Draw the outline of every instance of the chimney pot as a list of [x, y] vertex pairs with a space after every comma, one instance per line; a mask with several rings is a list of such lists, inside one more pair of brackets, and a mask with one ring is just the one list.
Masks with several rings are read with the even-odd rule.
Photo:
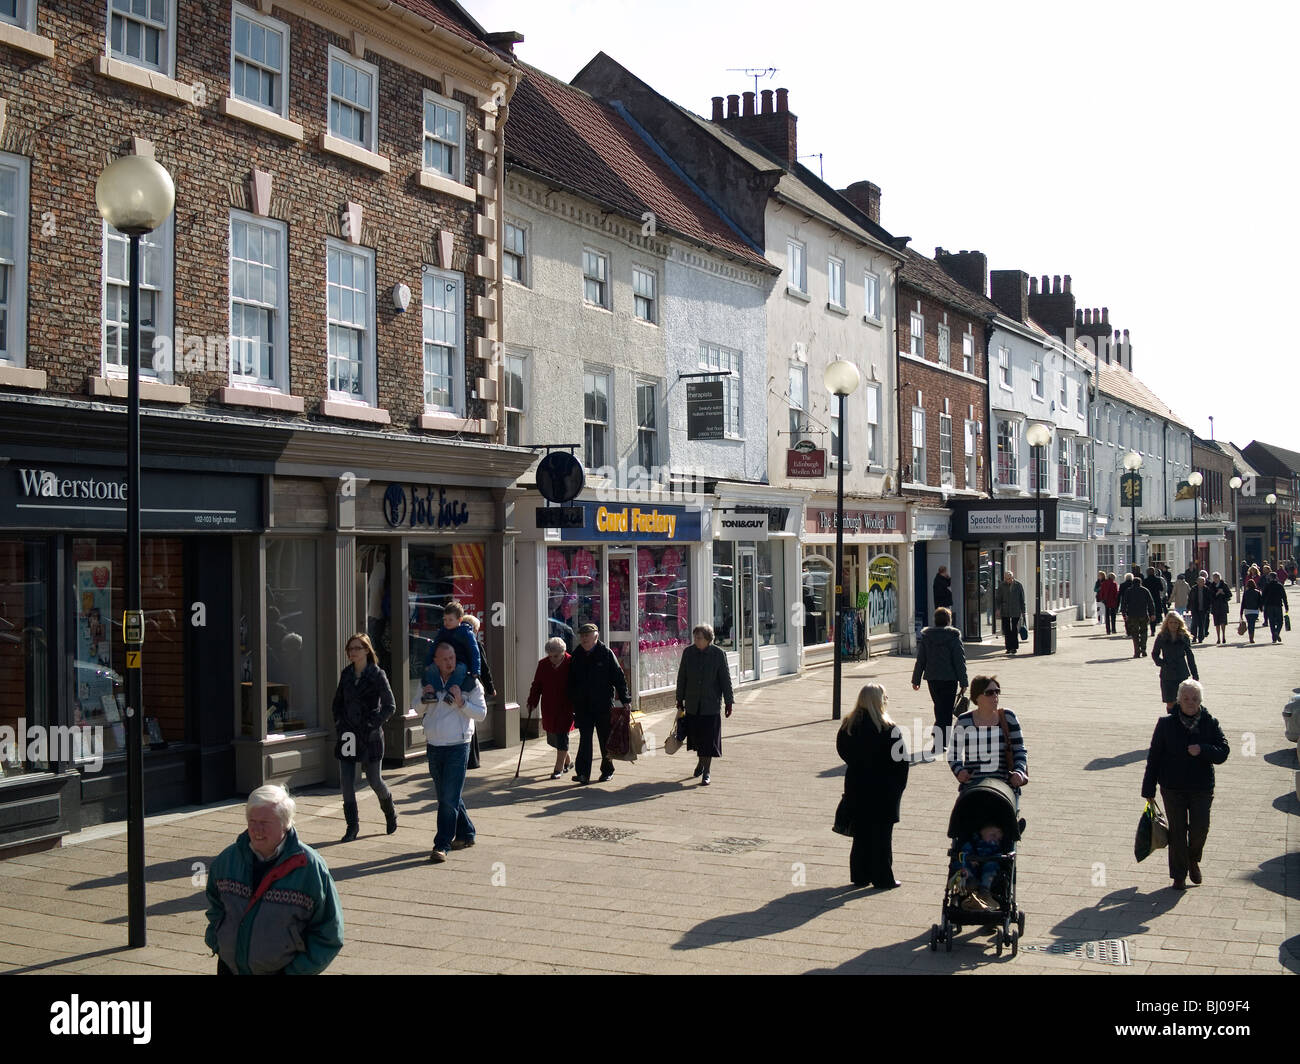
[[717, 122], [723, 121], [724, 117], [724, 97], [715, 95], [712, 99], [712, 121]]
[[1071, 293], [1071, 275], [1064, 275], [1064, 293], [1068, 294]]
[[1121, 332], [1117, 329], [1118, 330], [1114, 330], [1114, 340], [1117, 344], [1120, 340], [1121, 336]]
[[747, 91], [743, 93], [743, 117], [753, 117], [755, 114], [755, 93], [751, 91]]
[[1125, 342], [1127, 342], [1129, 337], [1129, 332], [1128, 328], [1121, 331]]
[[788, 89], [779, 87], [776, 91], [776, 112], [786, 112], [789, 110], [788, 103]]
[[1050, 290], [1049, 285], [1049, 279], [1047, 275], [1042, 275], [1041, 281], [1042, 287], [1042, 294], [1045, 295], [1049, 294]]
[[1032, 276], [1029, 281], [1029, 293], [1032, 297], [1038, 295], [1038, 278]]
[[1092, 310], [1086, 308], [1080, 312], [1084, 315], [1083, 322], [1088, 325], [1092, 324]]
[[761, 93], [762, 104], [761, 107], [762, 114], [769, 114], [773, 113], [773, 91], [770, 89], [764, 89]]
[[1076, 326], [1082, 326], [1084, 323], [1084, 313], [1082, 309], [1076, 309], [1075, 314]]
[[739, 106], [740, 104], [740, 97], [736, 94], [731, 94], [727, 96], [727, 118], [736, 118], [740, 116]]
[[1103, 306], [1102, 311], [1102, 323], [1109, 324], [1108, 308]]
[[1061, 294], [1061, 279], [1060, 275], [1053, 275], [1053, 294]]

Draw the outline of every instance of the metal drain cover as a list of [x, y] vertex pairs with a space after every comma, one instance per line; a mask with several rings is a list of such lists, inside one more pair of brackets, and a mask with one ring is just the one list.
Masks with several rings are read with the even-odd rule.
[[1024, 944], [1020, 945], [1020, 950], [1041, 952], [1070, 957], [1117, 966], [1129, 966], [1133, 963], [1128, 941], [1123, 939], [1110, 939], [1081, 942], [1058, 942], [1047, 945]]
[[767, 840], [756, 838], [725, 837], [691, 847], [697, 851], [725, 854], [735, 854], [755, 849], [765, 844]]
[[636, 830], [583, 825], [560, 834], [555, 837], [564, 839], [594, 841], [617, 842], [623, 839], [636, 834]]

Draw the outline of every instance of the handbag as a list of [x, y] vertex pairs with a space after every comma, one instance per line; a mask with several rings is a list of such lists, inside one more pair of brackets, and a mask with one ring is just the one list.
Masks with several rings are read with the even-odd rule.
[[612, 760], [635, 761], [636, 755], [631, 752], [630, 735], [631, 711], [625, 707], [610, 709], [610, 730], [606, 745], [606, 754]]
[[847, 793], [841, 799], [837, 807], [831, 831], [844, 836], [853, 837], [854, 833]]
[[1003, 745], [1005, 758], [1007, 766], [1008, 777], [1014, 770], [1014, 756], [1012, 752], [1010, 735], [1008, 726], [1005, 719], [1005, 712], [999, 707], [998, 714], [998, 720], [1004, 741]]
[[471, 735], [470, 748], [466, 765], [467, 769], [478, 769], [480, 765], [479, 747], [477, 730]]
[[1027, 629], [1025, 625], [1021, 624], [1019, 631], [1019, 639], [1022, 641], [1028, 641], [1028, 633]]
[[638, 712], [632, 715], [629, 726], [629, 749], [632, 761], [645, 752], [647, 745], [642, 719], [642, 714]]
[[1134, 856], [1139, 863], [1144, 860], [1155, 850], [1168, 846], [1168, 826], [1166, 818], [1154, 800], [1149, 800], [1144, 807], [1135, 835]]
[[1291, 624], [1289, 616], [1289, 613], [1285, 614], [1283, 619], [1285, 631], [1291, 632]]
[[675, 719], [669, 734], [664, 743], [664, 752], [670, 756], [676, 753], [684, 744], [684, 736], [680, 733], [684, 731], [685, 720], [685, 712], [683, 709]]
[[1243, 635], [1247, 633], [1248, 629], [1248, 625], [1246, 620], [1243, 618], [1239, 620], [1239, 624], [1237, 630], [1237, 635]]
[[959, 692], [954, 704], [953, 711], [954, 716], [959, 716], [969, 711], [970, 705], [970, 700], [968, 696]]

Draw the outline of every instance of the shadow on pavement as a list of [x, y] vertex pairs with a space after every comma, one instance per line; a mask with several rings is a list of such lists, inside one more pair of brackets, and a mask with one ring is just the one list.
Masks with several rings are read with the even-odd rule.
[[1294, 974], [1300, 974], [1300, 934], [1283, 942], [1279, 948], [1279, 959], [1281, 964]]
[[1146, 759], [1148, 752], [1145, 748], [1110, 757], [1094, 759], [1084, 766], [1084, 771], [1097, 771], [1120, 767], [1140, 762]]
[[841, 886], [798, 891], [771, 900], [755, 910], [709, 919], [684, 932], [681, 939], [670, 948], [674, 950], [687, 950], [705, 947], [720, 941], [735, 942], [779, 934], [800, 926], [860, 895], [868, 896], [876, 891], [872, 888]]
[[[595, 780], [587, 786], [573, 784], [567, 772], [562, 781], [550, 781], [549, 774], [541, 780], [521, 779], [517, 785], [504, 787], [498, 782], [485, 781], [474, 786], [467, 785], [463, 793], [465, 803], [472, 819], [479, 810], [502, 806], [517, 806], [529, 803], [548, 803], [546, 807], [526, 815], [533, 817], [551, 816], [572, 810], [585, 811], [619, 807], [653, 800], [662, 796], [690, 789], [693, 782], [689, 776], [680, 781], [624, 782], [617, 773], [614, 779], [602, 785]], [[436, 793], [431, 781], [426, 781], [415, 793], [397, 800], [398, 807], [411, 807], [404, 810], [404, 815], [433, 815], [436, 809]], [[526, 789], [526, 784], [544, 783], [550, 785], [544, 790]]]
[[818, 778], [829, 778], [843, 776], [846, 770], [846, 764], [840, 764], [840, 765], [828, 768], [818, 773]]
[[126, 944], [58, 959], [14, 969], [0, 970], [0, 974], [7, 975], [16, 975], [42, 971], [49, 968], [56, 967], [75, 961], [112, 955], [127, 952], [130, 948]]
[[1168, 887], [1143, 895], [1133, 886], [1112, 892], [1091, 906], [1081, 909], [1062, 919], [1052, 928], [1051, 933], [1058, 941], [1083, 941], [1133, 936], [1150, 931], [1149, 921], [1157, 918], [1175, 907], [1182, 894]]
[[1118, 663], [1134, 659], [1132, 654], [1127, 654], [1123, 656], [1109, 659], [1088, 659], [1084, 664], [1101, 664]]
[[1300, 852], [1276, 856], [1260, 864], [1258, 870], [1251, 875], [1253, 883], [1276, 894], [1296, 900], [1300, 900]]
[[1293, 790], [1286, 793], [1274, 800], [1272, 806], [1279, 811], [1295, 815], [1300, 815], [1300, 801]]
[[[818, 968], [810, 970], [804, 974], [872, 974], [884, 969], [905, 971], [909, 974], [949, 974], [981, 968], [987, 965], [1005, 963], [1012, 960], [1008, 949], [1000, 959], [994, 953], [991, 935], [985, 928], [962, 933], [954, 940], [952, 953], [941, 947], [936, 953], [930, 950], [930, 930], [901, 942], [874, 948], [834, 968]], [[910, 962], [909, 958], [928, 958], [928, 963]]]
[[1290, 769], [1295, 769], [1300, 766], [1297, 762], [1297, 750], [1293, 745], [1264, 755], [1264, 759], [1268, 764], [1278, 767]]
[[[206, 867], [215, 857], [215, 853], [160, 863], [148, 864], [146, 868], [146, 882], [163, 882], [181, 879], [189, 879], [195, 874], [194, 863], [201, 861]], [[68, 885], [67, 889], [73, 891], [96, 889], [127, 884], [127, 872], [123, 871], [112, 875], [95, 878]], [[236, 836], [229, 841], [233, 842]]]

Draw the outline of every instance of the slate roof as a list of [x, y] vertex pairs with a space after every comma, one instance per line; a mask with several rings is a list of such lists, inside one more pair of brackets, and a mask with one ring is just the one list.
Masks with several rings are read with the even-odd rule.
[[439, 3], [434, 0], [396, 0], [396, 5], [406, 9], [467, 40], [483, 48], [493, 48], [484, 39], [484, 29], [456, 3]]
[[1260, 477], [1261, 473], [1245, 456], [1240, 449], [1230, 442], [1216, 441], [1216, 445], [1220, 447], [1232, 460], [1233, 464], [1239, 475], [1244, 477], [1251, 476]]
[[899, 273], [900, 283], [918, 288], [932, 297], [976, 318], [983, 319], [998, 312], [998, 308], [991, 301], [967, 288], [954, 279], [933, 260], [909, 248], [902, 248], [901, 253], [905, 259]]
[[[1288, 477], [1300, 472], [1300, 454], [1283, 448], [1279, 446], [1258, 441], [1252, 441], [1246, 448], [1254, 465], [1265, 475], [1284, 475]], [[1272, 465], [1274, 468], [1263, 468]]]
[[1190, 431], [1190, 426], [1130, 371], [1115, 363], [1097, 359], [1084, 344], [1076, 342], [1076, 351], [1094, 373], [1098, 391], [1119, 401], [1166, 419], [1184, 429]]
[[657, 227], [726, 253], [752, 267], [774, 274], [777, 269], [695, 193], [686, 182], [613, 108], [531, 66], [520, 63], [521, 81], [513, 96], [506, 140], [507, 160], [639, 222], [647, 211], [654, 213]]

